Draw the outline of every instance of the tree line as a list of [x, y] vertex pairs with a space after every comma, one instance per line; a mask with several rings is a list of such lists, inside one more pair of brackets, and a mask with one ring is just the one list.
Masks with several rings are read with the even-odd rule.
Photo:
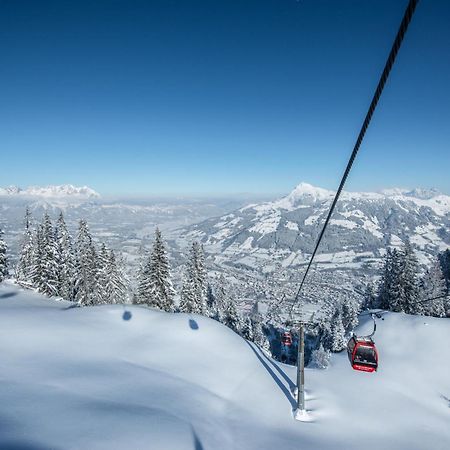
[[24, 222], [25, 228], [20, 250], [19, 259], [15, 269], [15, 275], [17, 283], [24, 287], [35, 289], [39, 292], [51, 296], [58, 296], [70, 301], [76, 302], [81, 306], [90, 306], [111, 303], [123, 303], [127, 293], [127, 281], [122, 260], [115, 253], [104, 244], [97, 246], [94, 242], [86, 221], [80, 219], [75, 240], [70, 234], [67, 228], [63, 213], [60, 213], [54, 226], [48, 212], [44, 213], [41, 222], [33, 226], [33, 220], [30, 212], [27, 208]]
[[450, 249], [441, 252], [430, 267], [422, 275], [420, 270], [417, 257], [409, 241], [406, 241], [401, 248], [388, 249], [386, 254], [378, 283], [372, 283], [367, 286], [365, 296], [364, 306], [368, 308], [378, 308], [396, 312], [404, 312], [410, 314], [418, 314], [436, 317], [450, 317], [450, 297], [444, 295], [450, 294]]
[[[176, 302], [176, 291], [173, 285], [170, 264], [166, 247], [161, 231], [156, 227], [154, 239], [151, 249], [141, 260], [137, 275], [135, 292], [131, 294], [130, 281], [125, 271], [125, 265], [122, 258], [104, 244], [98, 244], [94, 241], [86, 221], [80, 219], [75, 239], [69, 232], [62, 212], [61, 211], [54, 225], [47, 211], [43, 216], [41, 222], [34, 224], [28, 207], [25, 214], [23, 238], [21, 242], [19, 259], [15, 269], [15, 277], [18, 284], [26, 288], [32, 289], [49, 296], [57, 296], [76, 303], [80, 306], [92, 306], [106, 304], [127, 303], [129, 299], [135, 304], [144, 305], [168, 312], [179, 312], [204, 315], [222, 323], [247, 339], [255, 342], [262, 347], [268, 348], [261, 317], [256, 311], [245, 317], [239, 313], [233, 300], [227, 291], [227, 282], [223, 274], [211, 282], [208, 278], [205, 262], [205, 254], [201, 244], [195, 241], [191, 245], [183, 273], [183, 277], [178, 302]], [[0, 232], [0, 282], [8, 275], [7, 249]]]

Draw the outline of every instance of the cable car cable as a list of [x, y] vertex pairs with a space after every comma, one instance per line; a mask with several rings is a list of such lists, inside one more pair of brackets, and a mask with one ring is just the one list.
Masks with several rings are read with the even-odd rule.
[[358, 152], [367, 130], [389, 75], [397, 56], [399, 50], [417, 5], [419, 0], [410, 0], [407, 7], [392, 47], [367, 113], [345, 170], [337, 191], [334, 198], [324, 224], [318, 238], [309, 262], [300, 284], [296, 295], [290, 309], [290, 316], [292, 316], [294, 306], [298, 299], [311, 266], [334, 210]]

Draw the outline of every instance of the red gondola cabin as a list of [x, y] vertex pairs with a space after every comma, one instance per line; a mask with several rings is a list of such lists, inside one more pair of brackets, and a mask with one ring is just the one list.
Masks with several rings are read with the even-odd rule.
[[291, 346], [292, 344], [292, 337], [290, 332], [284, 332], [282, 335], [281, 341], [282, 345], [287, 346]]
[[369, 337], [362, 337], [352, 336], [348, 342], [347, 347], [348, 356], [353, 369], [358, 371], [373, 372], [377, 370], [378, 364], [378, 353], [374, 341]]

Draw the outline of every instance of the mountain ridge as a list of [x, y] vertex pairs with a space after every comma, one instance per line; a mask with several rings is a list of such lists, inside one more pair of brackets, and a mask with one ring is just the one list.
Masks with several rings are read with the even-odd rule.
[[[330, 267], [342, 266], [343, 261], [349, 267], [357, 268], [364, 264], [377, 265], [388, 247], [398, 247], [409, 238], [418, 251], [419, 260], [424, 264], [429, 264], [436, 253], [450, 246], [450, 197], [435, 190], [402, 190], [396, 189], [377, 193], [343, 191], [331, 220], [317, 259], [325, 263], [336, 260]], [[242, 264], [267, 270], [267, 266], [292, 266], [305, 264], [308, 259], [326, 216], [335, 192], [300, 182], [288, 195], [270, 202], [250, 204], [231, 213], [190, 226], [185, 233], [187, 239], [199, 239], [212, 254], [217, 254], [221, 260], [234, 264]]]
[[15, 195], [23, 196], [53, 198], [67, 197], [88, 198], [99, 198], [100, 194], [88, 186], [75, 186], [71, 184], [64, 184], [62, 185], [32, 186], [28, 186], [27, 188], [23, 188], [14, 185], [8, 186], [4, 188], [0, 188], [0, 195], [11, 196], [17, 196]]

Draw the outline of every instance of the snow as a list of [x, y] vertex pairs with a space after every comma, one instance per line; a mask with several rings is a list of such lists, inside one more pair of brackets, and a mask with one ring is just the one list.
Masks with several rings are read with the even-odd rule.
[[332, 191], [317, 187], [305, 182], [302, 182], [296, 186], [285, 199], [286, 203], [291, 206], [295, 206], [299, 202], [309, 200], [314, 202], [319, 201], [330, 200], [334, 197], [335, 193]]
[[240, 249], [243, 250], [252, 250], [252, 243], [254, 238], [253, 236], [249, 236], [240, 246]]
[[256, 224], [249, 229], [250, 232], [254, 232], [259, 233], [263, 235], [274, 232], [276, 231], [280, 222], [280, 213], [276, 213], [260, 221], [258, 220]]
[[370, 221], [372, 220], [364, 220], [363, 223], [362, 228], [363, 228], [371, 233], [376, 237], [380, 239], [382, 239], [384, 236], [380, 229], [377, 218], [373, 218], [377, 220]]
[[320, 213], [312, 215], [305, 219], [304, 224], [307, 225], [312, 225], [316, 223], [321, 216], [322, 214], [322, 212], [320, 212]]
[[430, 242], [426, 239], [420, 235], [414, 235], [410, 238], [410, 242], [414, 244], [418, 247], [422, 249], [424, 249]]
[[296, 231], [298, 232], [299, 230], [298, 224], [294, 222], [288, 221], [287, 221], [285, 225], [285, 227], [291, 230]]
[[339, 219], [331, 219], [330, 221], [330, 225], [338, 226], [346, 228], [351, 229], [357, 228], [358, 226], [355, 222], [347, 220]]
[[[444, 216], [450, 212], [450, 196], [442, 194], [438, 191], [434, 189], [425, 190], [417, 188], [413, 190], [396, 188], [392, 189], [384, 190], [379, 193], [371, 192], [356, 192], [342, 191], [340, 201], [371, 200], [382, 200], [388, 198], [395, 200], [399, 207], [402, 207], [401, 203], [406, 202], [413, 203], [420, 207], [430, 207], [438, 216]], [[252, 208], [262, 213], [273, 210], [279, 209], [292, 210], [303, 207], [318, 202], [328, 202], [332, 200], [336, 191], [329, 190], [314, 186], [305, 182], [300, 182], [289, 194], [282, 198], [272, 202], [268, 202], [260, 205], [254, 204], [240, 210]]]
[[390, 237], [390, 242], [391, 246], [398, 247], [402, 246], [403, 244], [403, 242], [397, 235], [393, 234]]
[[[295, 368], [274, 362], [258, 349], [218, 323], [200, 316], [162, 313], [142, 307], [130, 306], [131, 320], [123, 320], [124, 307], [119, 305], [88, 308], [69, 308], [69, 303], [47, 299], [36, 294], [22, 291], [12, 285], [2, 284], [0, 288], [1, 371], [0, 398], [0, 449], [160, 449], [313, 450], [393, 449], [398, 450], [447, 450], [450, 446], [450, 350], [447, 339], [450, 332], [450, 320], [408, 316], [403, 314], [386, 314], [384, 321], [379, 320], [375, 337], [380, 355], [380, 369], [375, 375], [352, 371], [344, 353], [332, 356], [331, 368], [326, 370], [306, 369], [306, 423], [294, 420], [295, 402], [291, 393], [294, 387]], [[372, 327], [369, 321], [359, 331], [364, 334]]]

